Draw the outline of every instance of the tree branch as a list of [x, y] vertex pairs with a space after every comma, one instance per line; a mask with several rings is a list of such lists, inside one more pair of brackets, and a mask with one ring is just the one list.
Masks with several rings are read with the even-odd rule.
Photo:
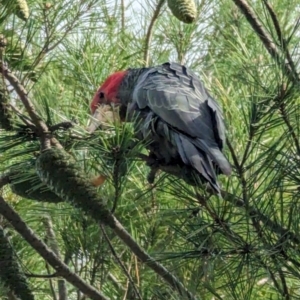
[[278, 65], [282, 65], [286, 74], [290, 78], [292, 82], [298, 82], [299, 80], [298, 74], [294, 72], [290, 65], [285, 63], [281, 61], [281, 54], [275, 43], [273, 41], [270, 35], [265, 29], [263, 25], [259, 20], [253, 9], [248, 4], [247, 0], [231, 0], [234, 2], [244, 15], [253, 29], [257, 34], [260, 39], [271, 56], [276, 62]]
[[133, 238], [126, 230], [118, 220], [113, 216], [115, 224], [113, 230], [115, 233], [130, 249], [142, 262], [153, 270], [172, 287], [183, 297], [190, 300], [196, 300], [197, 298], [189, 292], [179, 280], [167, 270], [164, 266], [159, 263], [153, 258], [144, 250], [143, 250]]
[[[48, 216], [43, 217], [43, 222], [46, 229], [46, 235], [49, 247], [54, 252], [57, 257], [57, 258], [61, 260], [61, 257], [58, 244], [57, 241], [50, 216], [46, 215]], [[68, 294], [66, 284], [64, 279], [58, 279], [58, 299], [61, 300], [67, 300], [68, 298]]]
[[146, 68], [149, 64], [150, 56], [150, 45], [152, 37], [153, 29], [157, 19], [160, 13], [162, 7], [165, 1], [166, 0], [160, 0], [158, 3], [154, 12], [148, 28], [145, 41], [144, 56], [144, 63]]
[[33, 104], [28, 97], [28, 93], [15, 75], [2, 63], [0, 63], [0, 71], [12, 86], [18, 95], [30, 117], [38, 132], [41, 142], [42, 149], [46, 149], [50, 148], [51, 143], [57, 147], [62, 148], [60, 144], [55, 138], [51, 137], [48, 127], [41, 117], [37, 113]]
[[1, 176], [0, 177], [0, 189], [4, 186], [10, 183], [10, 174], [8, 173], [6, 173]]
[[103, 225], [101, 223], [100, 227], [105, 239], [106, 240], [111, 251], [114, 257], [121, 268], [122, 269], [133, 288], [137, 298], [138, 299], [142, 300], [142, 298], [132, 278], [130, 274], [127, 270], [119, 257], [116, 252], [113, 246], [110, 241], [108, 236]]
[[297, 74], [296, 68], [289, 51], [287, 45], [286, 39], [284, 37], [282, 33], [278, 19], [275, 12], [272, 7], [269, 3], [268, 0], [263, 0], [266, 7], [271, 17], [279, 42], [282, 48], [286, 55], [286, 57], [291, 69], [292, 69], [294, 74]]
[[[103, 208], [102, 199], [98, 203], [90, 203], [91, 205], [87, 206], [85, 200], [81, 203], [76, 203], [77, 207], [82, 208], [87, 214], [94, 210], [101, 212], [102, 218], [108, 218], [110, 222], [105, 222], [106, 226], [110, 226], [115, 233], [130, 249], [142, 262], [150, 268], [163, 279], [181, 295], [188, 299], [195, 300], [195, 296], [188, 291], [180, 281], [180, 280], [173, 275], [162, 265], [154, 259], [142, 248], [138, 244], [117, 219], [107, 210], [110, 216], [106, 216], [106, 213]], [[86, 289], [85, 283], [75, 274], [70, 271], [67, 265], [57, 258], [55, 254], [40, 240], [37, 238], [31, 230], [12, 208], [5, 202], [3, 198], [0, 198], [0, 210], [2, 215], [11, 222], [13, 226], [34, 249], [39, 252], [42, 257], [63, 277], [68, 281], [82, 288]], [[101, 221], [95, 217], [99, 215], [94, 213], [90, 215], [97, 221]], [[101, 298], [92, 298], [96, 300]], [[71, 278], [68, 277], [71, 273]], [[84, 205], [84, 210], [82, 206], [82, 205]]]
[[100, 292], [95, 289], [70, 270], [67, 265], [62, 262], [48, 247], [42, 240], [37, 237], [34, 233], [14, 210], [14, 209], [7, 204], [3, 197], [0, 196], [0, 209], [1, 213], [11, 224], [14, 228], [49, 264], [64, 278], [70, 283], [77, 288], [84, 294], [85, 294], [92, 299], [97, 300], [107, 300], [109, 299]]
[[125, 5], [124, 0], [121, 0], [120, 7], [121, 5], [121, 30], [123, 34], [125, 30]]
[[26, 277], [31, 278], [46, 278], [46, 279], [59, 277], [59, 275], [56, 271], [55, 273], [46, 275], [41, 274], [25, 273], [24, 274]]
[[15, 91], [18, 95], [23, 104], [32, 120], [32, 121], [36, 126], [37, 128], [41, 133], [48, 132], [48, 128], [41, 118], [37, 113], [34, 107], [34, 106], [29, 99], [28, 96], [27, 92], [23, 86], [22, 86], [17, 78], [7, 67], [6, 68], [2, 62], [0, 65], [0, 70], [4, 75], [5, 77], [13, 87]]
[[[264, 223], [267, 228], [282, 237], [284, 236], [295, 244], [300, 245], [300, 237], [296, 234], [272, 221], [269, 217], [265, 215], [258, 210], [254, 208], [250, 205], [248, 205], [248, 212], [250, 216], [257, 216], [258, 219]], [[228, 192], [223, 190], [221, 193], [222, 197], [227, 201], [234, 204], [238, 207], [243, 208], [241, 207], [246, 207], [246, 203], [241, 199], [232, 194], [228, 193]]]
[[[240, 198], [227, 192], [227, 191], [222, 190], [221, 195], [224, 199], [224, 200], [234, 204], [236, 207], [243, 208], [247, 208], [250, 216], [257, 216], [259, 220], [263, 222], [267, 228], [275, 233], [280, 236], [286, 236], [286, 238], [291, 240], [294, 244], [300, 245], [300, 236], [293, 232], [279, 225], [261, 212], [250, 205], [247, 206], [245, 202]], [[175, 166], [158, 166], [158, 170], [159, 169], [167, 173], [182, 179], [182, 168]], [[233, 155], [232, 156], [235, 165], [240, 165], [237, 157], [234, 152], [233, 147], [229, 144], [229, 150], [230, 148]], [[152, 162], [152, 159], [145, 155], [140, 153], [139, 158], [147, 162]]]

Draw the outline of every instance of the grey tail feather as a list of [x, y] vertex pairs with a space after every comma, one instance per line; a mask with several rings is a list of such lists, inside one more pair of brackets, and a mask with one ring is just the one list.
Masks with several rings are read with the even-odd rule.
[[219, 167], [223, 174], [228, 176], [231, 174], [232, 170], [230, 163], [222, 152], [217, 145], [218, 144], [211, 146], [209, 145], [204, 141], [200, 139], [196, 139], [194, 143], [194, 144], [206, 153], [207, 153], [213, 162]]
[[193, 167], [203, 178], [217, 194], [220, 194], [220, 187], [218, 183], [215, 171], [210, 158], [206, 153], [200, 150], [191, 142], [189, 138], [175, 132], [174, 136], [178, 149], [178, 151], [184, 163]]

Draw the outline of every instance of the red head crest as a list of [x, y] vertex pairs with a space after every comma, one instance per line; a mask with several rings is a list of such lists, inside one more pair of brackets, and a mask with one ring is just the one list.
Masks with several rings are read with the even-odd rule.
[[123, 79], [127, 72], [128, 71], [119, 71], [109, 76], [99, 88], [94, 96], [90, 106], [91, 108], [92, 113], [94, 113], [97, 108], [98, 104], [113, 103], [117, 103], [120, 101], [117, 97], [119, 87]]

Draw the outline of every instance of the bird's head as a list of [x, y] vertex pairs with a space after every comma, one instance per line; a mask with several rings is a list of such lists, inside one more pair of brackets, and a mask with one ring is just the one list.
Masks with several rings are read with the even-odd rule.
[[118, 93], [120, 85], [125, 76], [127, 72], [128, 71], [119, 71], [115, 73], [114, 73], [107, 78], [99, 88], [95, 94], [92, 101], [90, 106], [92, 114], [94, 114], [97, 108], [102, 105], [118, 104], [120, 103], [120, 99], [118, 97]]
[[88, 131], [91, 132], [95, 131], [101, 124], [101, 126], [105, 123], [113, 121], [115, 118], [119, 118], [118, 109], [119, 103], [120, 105], [120, 100], [118, 96], [120, 86], [122, 81], [127, 73], [127, 71], [119, 71], [114, 73], [108, 77], [98, 89], [94, 96], [90, 105], [91, 112], [93, 117], [89, 122]]

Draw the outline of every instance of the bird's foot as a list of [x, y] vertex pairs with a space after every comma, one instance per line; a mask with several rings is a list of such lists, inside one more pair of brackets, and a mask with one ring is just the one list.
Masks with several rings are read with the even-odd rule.
[[160, 168], [154, 167], [152, 167], [147, 177], [147, 180], [149, 184], [153, 184], [155, 179], [155, 177], [159, 169]]
[[148, 182], [151, 184], [153, 184], [155, 179], [155, 177], [161, 166], [163, 162], [156, 157], [155, 154], [150, 152], [147, 158], [147, 163], [145, 164], [150, 167], [150, 171], [147, 177]]
[[64, 122], [58, 123], [49, 127], [49, 131], [52, 132], [54, 132], [58, 130], [63, 130], [65, 131], [73, 127], [74, 125], [74, 123], [70, 121], [66, 121]]

